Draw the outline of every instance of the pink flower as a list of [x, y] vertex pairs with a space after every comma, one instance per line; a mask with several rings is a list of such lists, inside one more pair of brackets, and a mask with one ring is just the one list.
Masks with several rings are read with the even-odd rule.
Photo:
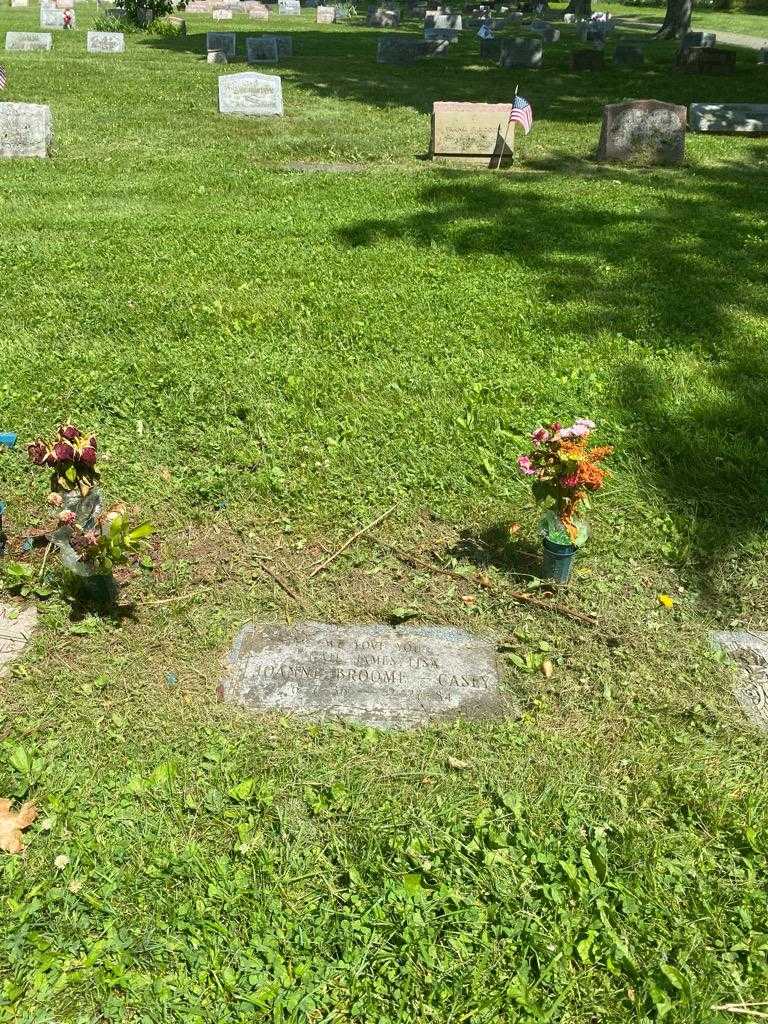
[[61, 524], [67, 526], [73, 526], [76, 521], [76, 515], [74, 511], [66, 510], [59, 513], [58, 519]]
[[540, 445], [546, 442], [550, 436], [549, 431], [542, 426], [537, 428], [530, 437], [534, 445]]
[[562, 478], [561, 481], [561, 486], [572, 488], [577, 486], [578, 482], [578, 475], [575, 473]]
[[575, 426], [582, 426], [586, 427], [588, 431], [594, 430], [596, 425], [594, 421], [584, 418], [577, 418], [575, 422]]
[[517, 460], [517, 465], [524, 475], [535, 475], [535, 470], [529, 457], [524, 455], [520, 455]]
[[91, 530], [84, 533], [84, 540], [90, 545], [94, 545], [98, 544], [100, 538], [98, 533], [94, 530]]
[[590, 433], [590, 428], [577, 422], [572, 428], [570, 428], [569, 436], [577, 438], [583, 437]]
[[63, 503], [63, 499], [61, 495], [55, 492], [53, 492], [48, 495], [47, 502], [50, 505], [54, 507], [60, 507]]

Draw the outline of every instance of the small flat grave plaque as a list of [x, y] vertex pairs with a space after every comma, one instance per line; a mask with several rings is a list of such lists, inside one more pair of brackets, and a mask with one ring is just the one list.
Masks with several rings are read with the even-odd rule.
[[212, 32], [206, 33], [206, 47], [207, 51], [216, 50], [223, 51], [228, 58], [234, 58], [236, 54], [236, 33]]
[[514, 708], [500, 691], [494, 645], [459, 629], [374, 626], [339, 626], [307, 622], [290, 627], [248, 625], [238, 634], [228, 660], [228, 668], [222, 687], [224, 700], [257, 711], [289, 712], [312, 719], [334, 718], [382, 729], [404, 729], [417, 727], [433, 720], [502, 716]]
[[11, 0], [11, 5], [10, 3], [11, 8], [27, 8], [29, 5], [29, 0]]
[[266, 63], [273, 64], [278, 63], [278, 45], [276, 39], [272, 37], [259, 36], [246, 38], [246, 58], [248, 64]]
[[89, 31], [87, 34], [87, 52], [108, 54], [115, 53], [121, 53], [125, 51], [125, 37], [123, 33], [119, 32], [105, 32]]
[[40, 50], [45, 51], [51, 51], [53, 44], [53, 39], [51, 33], [17, 32], [7, 32], [5, 39], [5, 49], [8, 51], [36, 51]]
[[52, 143], [52, 119], [50, 107], [46, 105], [7, 102], [0, 104], [0, 158], [45, 158], [49, 156]]
[[748, 720], [759, 729], [768, 732], [768, 633], [760, 632], [737, 631], [735, 632], [712, 632], [711, 638], [714, 645], [727, 651], [740, 661], [747, 685], [736, 687], [733, 692], [736, 699]]
[[231, 114], [245, 116], [283, 116], [282, 84], [279, 76], [265, 75], [253, 72], [246, 72], [238, 74], [219, 76], [219, 110], [221, 114]]
[[[35, 628], [37, 620], [36, 610], [32, 606], [21, 611], [17, 606], [4, 604], [0, 604], [0, 679], [8, 673], [10, 664], [23, 653]], [[3, 128], [0, 124], [0, 134]]]

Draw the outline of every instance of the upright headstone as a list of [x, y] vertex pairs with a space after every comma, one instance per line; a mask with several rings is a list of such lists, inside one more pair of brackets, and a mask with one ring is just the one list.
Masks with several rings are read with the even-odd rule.
[[392, 8], [370, 7], [368, 9], [367, 23], [368, 27], [386, 28], [397, 27], [400, 25], [400, 11]]
[[189, 0], [186, 6], [185, 11], [186, 14], [206, 14], [210, 13], [210, 6], [208, 0]]
[[424, 40], [428, 42], [442, 42], [450, 44], [456, 44], [459, 38], [459, 34], [457, 30], [445, 28], [424, 28]]
[[768, 104], [727, 103], [692, 103], [689, 109], [689, 124], [692, 131], [725, 134], [768, 134]]
[[428, 11], [425, 17], [424, 24], [424, 29], [448, 29], [456, 31], [462, 31], [463, 27], [462, 18], [460, 14], [456, 15], [434, 11]]
[[206, 51], [219, 50], [224, 52], [228, 58], [234, 58], [236, 54], [236, 33], [212, 32], [207, 32], [206, 37]]
[[551, 43], [556, 42], [560, 40], [560, 30], [546, 22], [532, 22], [531, 29], [539, 35], [544, 42]]
[[736, 63], [736, 52], [711, 47], [694, 47], [679, 51], [677, 58], [677, 65], [684, 71], [690, 73], [721, 75], [731, 74], [735, 71]]
[[289, 34], [283, 34], [279, 35], [271, 34], [264, 34], [259, 36], [249, 37], [250, 38], [257, 38], [274, 41], [277, 45], [278, 60], [282, 61], [293, 57], [293, 35]]
[[644, 49], [642, 45], [636, 43], [622, 42], [615, 47], [612, 57], [613, 63], [618, 66], [636, 67], [644, 65]]
[[543, 47], [540, 39], [518, 37], [511, 40], [504, 40], [501, 47], [500, 64], [503, 68], [511, 69], [518, 68], [537, 68], [541, 66], [543, 59]]
[[391, 35], [393, 36], [382, 36], [377, 42], [377, 62], [383, 64], [406, 65], [415, 63], [425, 52], [425, 44], [411, 37]]
[[279, 0], [278, 5], [278, 13], [282, 16], [300, 16], [300, 4], [299, 0]]
[[583, 71], [598, 72], [604, 70], [604, 58], [602, 52], [595, 50], [576, 50], [571, 52], [570, 65], [571, 71]]
[[46, 105], [5, 102], [0, 104], [0, 157], [5, 158], [21, 157], [26, 158], [35, 157], [44, 158], [50, 155], [52, 143], [52, 119], [50, 107]]
[[21, 32], [7, 32], [5, 39], [5, 49], [8, 51], [48, 51], [52, 50], [53, 44], [53, 38], [51, 34], [47, 33]]
[[69, 8], [60, 10], [55, 8], [40, 8], [40, 27], [47, 29], [62, 30], [66, 28], [75, 28], [76, 18], [74, 10], [70, 10]]
[[758, 65], [763, 66], [768, 66], [768, 46], [762, 48], [759, 52]]
[[494, 644], [459, 629], [374, 626], [338, 626], [310, 622], [288, 626], [246, 626], [236, 637], [220, 691], [224, 700], [258, 712], [289, 713], [308, 719], [341, 719], [380, 729], [405, 729], [425, 725], [434, 720], [453, 720], [459, 717], [492, 718], [518, 713], [514, 702], [502, 694]]
[[497, 39], [480, 39], [480, 58], [497, 62], [499, 61], [501, 54], [501, 40]]
[[331, 6], [318, 5], [316, 9], [316, 24], [332, 24], [335, 20], [335, 8]]
[[716, 47], [716, 33], [697, 31], [687, 32], [683, 37], [679, 48], [684, 51], [695, 48], [708, 47]]
[[572, 13], [565, 13], [563, 16], [563, 22], [566, 24], [575, 24], [577, 20], [576, 15]]
[[87, 52], [92, 53], [106, 54], [121, 53], [125, 51], [125, 37], [123, 33], [119, 32], [107, 32], [89, 31], [87, 34]]
[[337, 4], [334, 9], [335, 13], [334, 21], [338, 23], [349, 20], [350, 14], [350, 5], [345, 3], [346, 4]]
[[186, 22], [183, 18], [176, 16], [169, 16], [165, 19], [168, 24], [175, 28], [180, 36], [186, 36], [187, 30]]
[[597, 156], [602, 161], [629, 163], [642, 166], [661, 164], [666, 165], [680, 164], [684, 156], [686, 124], [686, 107], [654, 100], [633, 100], [624, 103], [607, 105], [603, 109], [603, 121]]
[[266, 63], [273, 64], [278, 63], [278, 44], [275, 38], [260, 36], [258, 37], [246, 37], [246, 58], [248, 64]]
[[249, 17], [254, 20], [261, 20], [266, 21], [269, 17], [269, 10], [266, 5], [259, 3], [251, 6], [251, 8], [248, 13]]
[[282, 86], [280, 77], [252, 72], [219, 76], [219, 110], [221, 114], [231, 114], [245, 116], [283, 116]]
[[512, 155], [508, 131], [510, 103], [494, 104], [454, 102], [434, 102], [432, 111], [430, 153], [433, 160], [480, 167], [495, 168], [509, 163]]
[[11, 0], [11, 5], [10, 3], [11, 8], [27, 8], [29, 5], [29, 0]]

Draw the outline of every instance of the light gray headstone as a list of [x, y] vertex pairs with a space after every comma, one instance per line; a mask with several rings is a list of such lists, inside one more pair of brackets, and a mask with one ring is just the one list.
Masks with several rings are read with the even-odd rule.
[[514, 705], [501, 694], [494, 645], [459, 629], [374, 626], [339, 626], [310, 622], [287, 627], [278, 625], [246, 626], [236, 637], [221, 690], [225, 700], [255, 711], [291, 713], [309, 719], [340, 719], [375, 728], [390, 729], [414, 728], [436, 720], [451, 720], [461, 716], [487, 718], [513, 713]]
[[104, 54], [123, 53], [125, 50], [125, 35], [121, 32], [103, 32], [89, 31], [87, 34], [87, 52]]
[[316, 8], [316, 24], [332, 24], [335, 20], [335, 8], [331, 6], [319, 5]]
[[236, 33], [212, 32], [206, 33], [206, 51], [219, 50], [224, 52], [228, 58], [236, 56]]
[[424, 24], [424, 29], [451, 29], [455, 31], [460, 31], [463, 29], [462, 16], [432, 11], [426, 13]]
[[[22, 654], [32, 636], [37, 622], [37, 613], [34, 607], [21, 609], [17, 606], [9, 604], [0, 604], [0, 678], [7, 674], [11, 663]], [[3, 126], [0, 120], [0, 146], [2, 146], [2, 136]], [[0, 107], [13, 105], [11, 104], [0, 104]], [[22, 104], [12, 104], [16, 106], [26, 106]]]
[[206, 14], [210, 12], [210, 8], [208, 0], [190, 0], [185, 9], [185, 14], [200, 14], [204, 13]]
[[735, 631], [733, 632], [712, 632], [711, 637], [713, 645], [722, 648], [739, 661], [745, 685], [735, 687], [733, 691], [737, 701], [748, 720], [755, 726], [764, 731], [768, 731], [768, 632]]
[[566, 13], [563, 17], [563, 22], [566, 24], [575, 24], [577, 19], [575, 14], [571, 13]]
[[694, 103], [689, 106], [689, 124], [692, 131], [728, 134], [768, 134], [768, 104], [726, 103]]
[[233, 18], [233, 13], [231, 9], [220, 9], [212, 11], [212, 18], [217, 21], [232, 20]]
[[6, 51], [48, 51], [52, 50], [53, 42], [53, 38], [51, 34], [47, 33], [23, 32], [7, 32], [5, 39], [5, 47]]
[[27, 8], [29, 5], [29, 0], [11, 0], [11, 5], [10, 3], [11, 8]]
[[269, 20], [269, 10], [265, 6], [252, 8], [248, 13], [249, 18], [253, 20], [262, 20], [266, 21]]
[[282, 84], [279, 76], [265, 75], [253, 72], [219, 76], [219, 110], [221, 114], [232, 114], [244, 116], [283, 116]]
[[40, 8], [40, 27], [46, 29], [63, 30], [65, 27], [65, 16], [69, 13], [71, 19], [70, 24], [70, 28], [74, 29], [76, 25], [76, 17], [74, 9], [61, 10], [54, 8]]
[[278, 5], [278, 13], [282, 16], [300, 16], [300, 4], [299, 0], [279, 0]]
[[424, 27], [424, 40], [428, 42], [446, 42], [450, 44], [454, 44], [458, 42], [459, 34], [457, 30], [445, 28], [428, 28]]
[[543, 62], [543, 45], [539, 38], [534, 39], [521, 37], [503, 41], [501, 50], [500, 65], [505, 68], [538, 68]]
[[697, 31], [692, 32], [688, 32], [682, 39], [680, 47], [683, 51], [694, 48], [703, 47], [715, 47], [717, 39], [716, 33]]
[[277, 40], [273, 37], [257, 36], [257, 37], [246, 37], [246, 58], [248, 64], [265, 63], [275, 64], [278, 63], [279, 55]]

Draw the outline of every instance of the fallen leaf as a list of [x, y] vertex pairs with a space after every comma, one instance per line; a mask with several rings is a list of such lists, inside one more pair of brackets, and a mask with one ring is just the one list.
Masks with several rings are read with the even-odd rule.
[[447, 759], [447, 764], [449, 768], [460, 771], [467, 770], [471, 767], [469, 763], [450, 756]]
[[541, 670], [543, 675], [548, 679], [552, 676], [554, 669], [552, 661], [549, 659], [545, 659], [541, 665]]
[[33, 803], [24, 803], [17, 814], [11, 813], [11, 801], [7, 799], [0, 799], [0, 850], [10, 853], [19, 853], [23, 850], [22, 831], [29, 827], [39, 814]]
[[674, 604], [673, 598], [666, 594], [658, 594], [657, 598], [660, 604], [661, 604], [666, 608], [671, 609]]
[[476, 597], [473, 595], [463, 595], [461, 599], [465, 605], [471, 606], [476, 604]]

